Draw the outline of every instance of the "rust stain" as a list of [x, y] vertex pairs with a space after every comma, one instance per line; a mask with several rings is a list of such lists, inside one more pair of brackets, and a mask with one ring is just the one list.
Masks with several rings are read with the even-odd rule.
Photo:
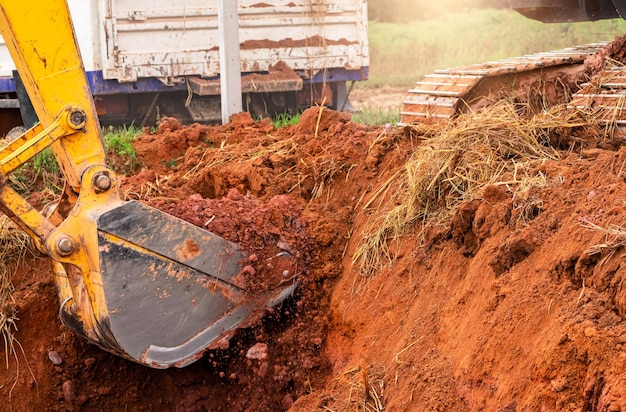
[[194, 258], [200, 255], [201, 249], [197, 243], [192, 239], [186, 239], [182, 245], [178, 245], [175, 249], [175, 252], [178, 258], [182, 260], [189, 260]]
[[241, 303], [242, 297], [240, 294], [236, 293], [235, 289], [231, 286], [223, 283], [217, 280], [205, 280], [202, 285], [205, 289], [213, 293], [217, 293], [221, 294], [224, 298], [230, 302], [238, 304]]
[[157, 286], [156, 291], [157, 299], [164, 299], [170, 297], [170, 294], [168, 290], [158, 287]]
[[231, 279], [232, 284], [242, 289], [246, 289], [247, 281], [246, 273], [242, 271], [239, 273]]
[[192, 274], [188, 271], [184, 270], [172, 270], [170, 271], [169, 271], [168, 275], [175, 278], [180, 281], [183, 281], [190, 278]]
[[319, 35], [315, 35], [307, 38], [295, 40], [291, 38], [287, 38], [277, 41], [267, 39], [259, 40], [248, 40], [241, 43], [239, 47], [243, 50], [255, 49], [272, 48], [320, 47], [324, 47], [334, 45], [352, 45], [358, 43], [355, 41], [350, 41], [344, 38], [337, 40], [328, 39]]

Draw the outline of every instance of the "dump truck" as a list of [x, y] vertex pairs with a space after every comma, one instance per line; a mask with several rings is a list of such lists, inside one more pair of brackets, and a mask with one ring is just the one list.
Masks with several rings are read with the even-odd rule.
[[[187, 0], [183, 2], [168, 0], [68, 0], [69, 6], [90, 87], [102, 125], [117, 124], [153, 125], [163, 115], [175, 116], [186, 122], [210, 122], [220, 120], [220, 74], [218, 1]], [[315, 102], [338, 108], [349, 108], [347, 88], [354, 82], [367, 79], [369, 64], [367, 32], [367, 2], [363, 0], [327, 0], [314, 2], [307, 0], [274, 0], [263, 2], [239, 0], [237, 30], [239, 41], [243, 108], [254, 116], [278, 114], [309, 106]], [[0, 45], [0, 136], [4, 136], [10, 128], [23, 124], [31, 126], [36, 120], [6, 45], [4, 41]]]

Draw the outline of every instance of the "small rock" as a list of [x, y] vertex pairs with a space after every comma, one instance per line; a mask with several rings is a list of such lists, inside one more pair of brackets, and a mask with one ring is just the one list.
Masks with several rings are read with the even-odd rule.
[[591, 190], [587, 195], [587, 201], [591, 201], [597, 196], [597, 192], [596, 192], [593, 190]]
[[268, 348], [267, 344], [258, 342], [248, 350], [246, 354], [246, 358], [250, 359], [261, 360], [266, 360], [268, 357]]
[[249, 265], [247, 265], [243, 268], [242, 272], [244, 275], [253, 276], [256, 274], [256, 271], [253, 266]]
[[77, 405], [80, 406], [81, 406], [86, 403], [89, 399], [89, 398], [87, 395], [83, 394], [79, 396], [77, 400]]
[[84, 363], [86, 368], [90, 368], [96, 361], [96, 359], [92, 357], [85, 359]]
[[281, 404], [281, 405], [284, 410], [288, 410], [292, 407], [294, 402], [292, 397], [290, 397], [292, 396], [288, 394], [282, 399]]
[[269, 366], [268, 362], [264, 362], [259, 366], [258, 376], [262, 377], [262, 378], [266, 376]]
[[58, 352], [52, 350], [48, 352], [48, 357], [51, 362], [56, 366], [58, 366], [62, 364], [62, 359], [58, 353]]
[[598, 335], [598, 330], [593, 327], [588, 327], [584, 329], [584, 333], [586, 337], [594, 337]]
[[279, 241], [276, 246], [280, 249], [294, 255], [297, 253], [295, 249], [293, 249], [289, 243], [283, 241]]
[[553, 388], [555, 392], [560, 392], [568, 388], [568, 384], [566, 379], [564, 377], [560, 377], [558, 378], [550, 381], [550, 383]]
[[68, 380], [63, 383], [62, 388], [64, 399], [67, 404], [73, 405], [76, 399], [76, 395], [75, 386], [73, 382], [74, 381]]
[[222, 350], [226, 350], [229, 349], [230, 345], [230, 342], [228, 338], [223, 338], [217, 343], [217, 347]]

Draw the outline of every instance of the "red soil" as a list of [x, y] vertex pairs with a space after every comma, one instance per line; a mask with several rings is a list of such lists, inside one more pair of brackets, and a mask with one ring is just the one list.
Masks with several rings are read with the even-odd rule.
[[373, 211], [363, 206], [394, 173], [402, 168], [416, 143], [400, 130], [352, 124], [349, 116], [316, 108], [304, 112], [298, 125], [277, 130], [270, 124], [239, 115], [226, 126], [182, 126], [173, 119], [164, 119], [156, 133], [145, 132], [135, 142], [144, 170], [124, 180], [124, 193], [221, 235], [262, 256], [288, 248], [302, 265], [301, 286], [295, 298], [256, 326], [239, 332], [224, 350], [212, 351], [185, 369], [153, 370], [117, 357], [86, 343], [61, 325], [57, 315], [59, 304], [45, 258], [27, 258], [13, 278], [21, 348], [0, 371], [1, 410], [184, 411], [374, 410], [378, 403], [389, 411], [416, 410], [474, 411], [613, 411], [626, 410], [626, 278], [620, 268], [624, 261], [621, 247], [612, 255], [585, 253], [593, 245], [607, 241], [600, 232], [587, 229], [580, 223], [588, 221], [604, 227], [626, 221], [626, 150], [596, 149], [593, 141], [576, 153], [563, 153], [560, 161], [547, 161], [534, 172], [544, 174], [554, 184], [533, 193], [541, 206], [523, 222], [509, 192], [492, 186], [480, 199], [463, 204], [449, 226], [422, 236], [417, 229], [391, 246], [396, 260], [365, 279], [351, 261]]

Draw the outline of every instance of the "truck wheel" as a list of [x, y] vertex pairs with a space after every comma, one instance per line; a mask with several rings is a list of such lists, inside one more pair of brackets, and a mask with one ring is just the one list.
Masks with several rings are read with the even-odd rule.
[[8, 142], [6, 143], [11, 142], [25, 133], [27, 130], [25, 127], [21, 126], [16, 126], [12, 128], [11, 128], [4, 137], [4, 139]]

